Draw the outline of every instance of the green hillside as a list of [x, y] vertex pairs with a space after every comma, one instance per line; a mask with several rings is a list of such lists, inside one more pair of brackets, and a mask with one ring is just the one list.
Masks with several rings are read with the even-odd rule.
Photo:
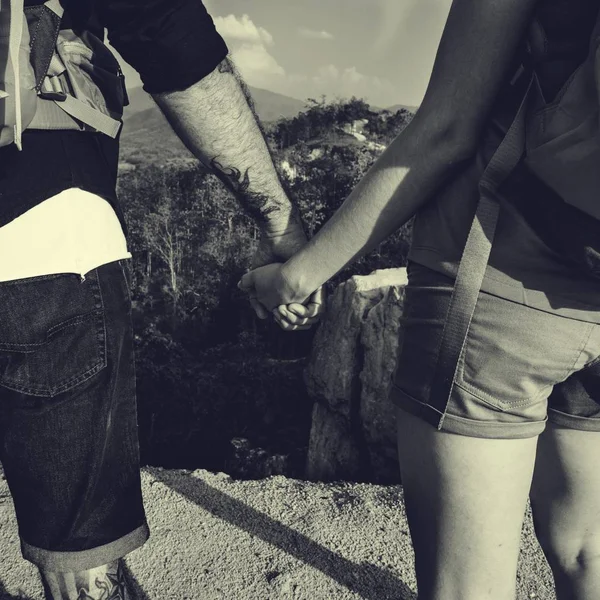
[[[162, 162], [173, 159], [190, 158], [190, 154], [168, 125], [164, 117], [152, 99], [140, 86], [129, 91], [130, 104], [125, 111], [121, 148], [121, 162], [133, 164], [152, 162]], [[305, 103], [300, 100], [258, 88], [249, 87], [256, 111], [262, 122], [269, 122], [284, 118], [292, 118], [305, 108]]]

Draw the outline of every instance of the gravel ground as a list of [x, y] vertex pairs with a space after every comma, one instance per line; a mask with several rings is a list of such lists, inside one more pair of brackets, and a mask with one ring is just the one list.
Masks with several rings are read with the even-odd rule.
[[[146, 545], [128, 557], [128, 569], [137, 588], [139, 600], [218, 600], [407, 600], [416, 598], [413, 557], [404, 511], [401, 488], [358, 484], [318, 484], [275, 477], [259, 481], [233, 481], [226, 475], [200, 471], [190, 472], [145, 468], [142, 475], [145, 500], [152, 537]], [[21, 559], [12, 504], [5, 481], [0, 480], [0, 599], [43, 600], [43, 595], [34, 567]], [[533, 535], [529, 515], [524, 526], [517, 599], [555, 600], [550, 574]]]

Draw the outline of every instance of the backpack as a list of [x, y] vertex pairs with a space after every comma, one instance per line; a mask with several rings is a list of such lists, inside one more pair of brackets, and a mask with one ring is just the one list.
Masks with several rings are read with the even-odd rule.
[[[506, 180], [517, 167], [525, 167], [540, 181], [554, 192], [561, 201], [575, 208], [590, 219], [600, 220], [600, 12], [590, 39], [588, 56], [572, 74], [552, 101], [546, 102], [535, 68], [544, 52], [544, 30], [535, 17], [527, 35], [527, 52], [514, 79], [526, 77], [525, 91], [511, 124], [484, 171], [479, 182], [479, 200], [458, 269], [446, 320], [431, 389], [431, 397], [437, 405], [445, 406], [451, 394], [461, 356], [463, 351], [490, 255], [500, 209], [496, 194]], [[442, 428], [443, 416], [437, 428]]]
[[600, 221], [600, 12], [590, 39], [588, 56], [566, 82], [556, 98], [550, 103], [546, 103], [535, 71], [535, 63], [543, 52], [540, 42], [539, 23], [534, 21], [530, 44], [533, 61], [533, 67], [529, 103], [525, 117], [525, 150], [524, 163], [531, 172], [565, 202]]
[[64, 10], [59, 0], [49, 0], [34, 6], [24, 7], [23, 0], [0, 0], [0, 147], [13, 144], [22, 149], [21, 137], [24, 129], [97, 131], [114, 138], [118, 136], [122, 123], [123, 108], [128, 102], [123, 76], [118, 62], [106, 45], [89, 31], [77, 33], [72, 29], [61, 29]]

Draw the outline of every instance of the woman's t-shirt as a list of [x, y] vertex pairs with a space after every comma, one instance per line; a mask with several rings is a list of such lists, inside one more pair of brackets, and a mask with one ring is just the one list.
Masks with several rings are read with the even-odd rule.
[[[482, 290], [519, 303], [584, 321], [600, 322], [600, 223], [567, 205], [521, 165], [510, 177], [497, 195], [501, 211]], [[524, 91], [520, 86], [513, 88], [507, 84], [500, 95], [481, 138], [478, 150], [472, 161], [420, 210], [415, 221], [410, 259], [451, 277], [455, 277], [479, 198], [478, 184], [484, 170], [503, 137]], [[575, 7], [573, 0], [542, 0], [537, 9], [537, 15], [548, 37], [546, 60], [537, 71], [547, 99], [552, 98], [587, 54], [589, 39], [600, 5], [599, 0], [580, 0]]]

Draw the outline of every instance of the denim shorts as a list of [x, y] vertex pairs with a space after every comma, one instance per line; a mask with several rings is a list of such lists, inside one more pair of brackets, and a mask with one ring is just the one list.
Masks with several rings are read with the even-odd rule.
[[392, 386], [391, 399], [400, 408], [422, 418], [441, 430], [466, 436], [486, 438], [519, 438], [534, 437], [543, 431], [548, 420], [562, 427], [587, 431], [600, 431], [600, 324], [568, 318], [536, 309], [480, 291], [475, 311], [448, 398], [431, 397], [432, 378], [436, 367], [445, 319], [454, 283], [452, 279], [417, 263], [409, 263], [409, 282], [406, 288], [400, 354]]
[[48, 275], [0, 283], [0, 458], [14, 500], [23, 556], [44, 570], [75, 571], [90, 569], [110, 562], [141, 546], [149, 536], [141, 494], [135, 388], [135, 376], [131, 310], [129, 260], [119, 260], [90, 271], [83, 278], [75, 274]]

